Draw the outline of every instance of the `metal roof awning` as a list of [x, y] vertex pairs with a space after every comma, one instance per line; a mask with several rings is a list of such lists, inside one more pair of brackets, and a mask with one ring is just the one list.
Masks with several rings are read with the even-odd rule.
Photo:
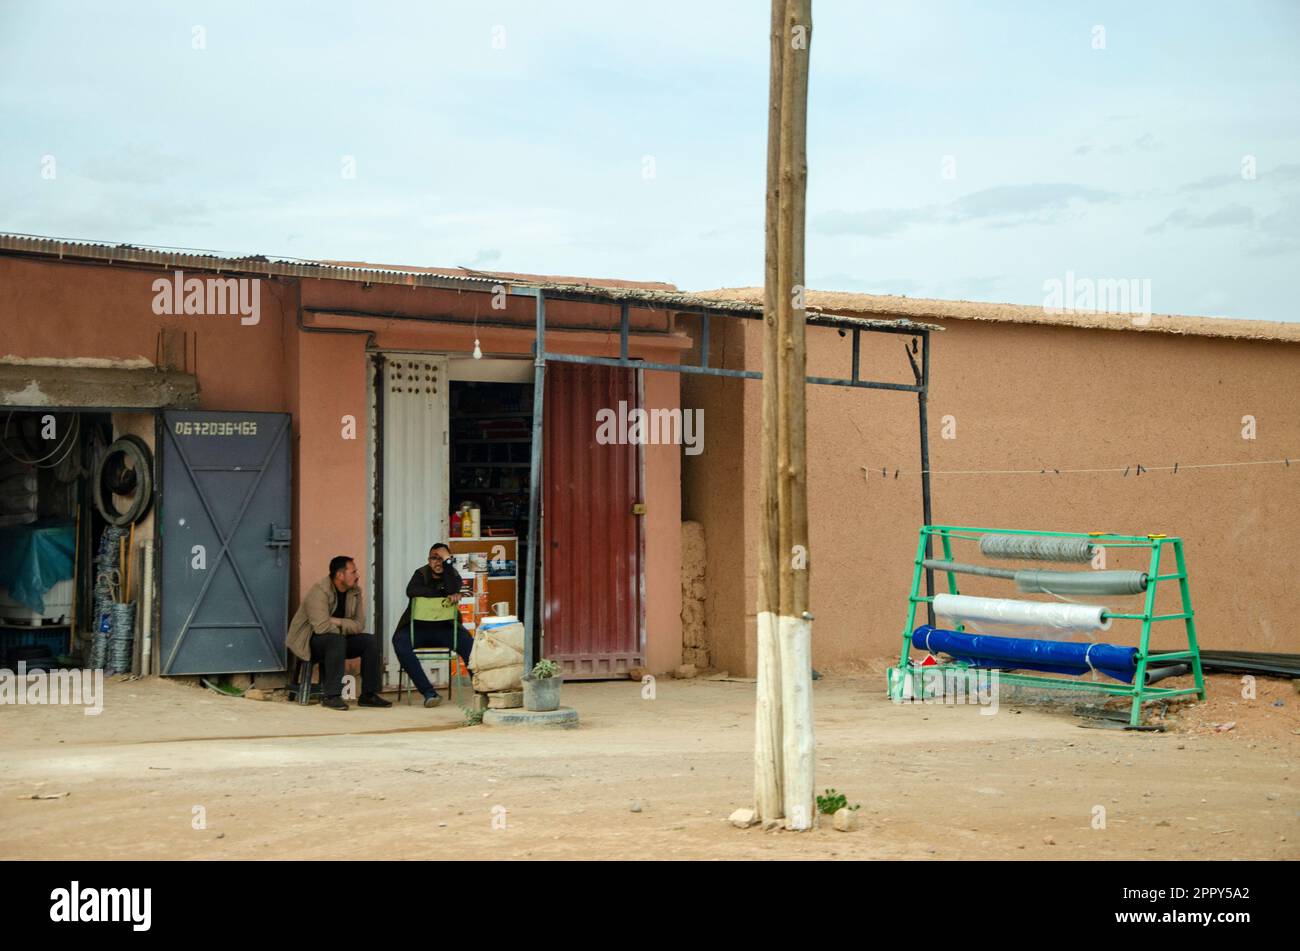
[[198, 407], [198, 383], [195, 375], [173, 370], [161, 370], [150, 367], [113, 367], [37, 362], [15, 363], [0, 363], [0, 407], [19, 409], [66, 408], [97, 408], [117, 410], [189, 409]]

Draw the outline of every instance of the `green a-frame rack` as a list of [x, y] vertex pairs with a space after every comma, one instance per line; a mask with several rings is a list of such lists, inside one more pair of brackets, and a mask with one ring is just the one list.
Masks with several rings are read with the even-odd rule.
[[[1141, 627], [1134, 679], [1132, 685], [1002, 672], [998, 672], [998, 680], [1032, 687], [1072, 689], [1132, 697], [1129, 725], [1136, 728], [1140, 723], [1142, 703], [1194, 693], [1200, 701], [1205, 699], [1205, 688], [1190, 592], [1189, 581], [1181, 538], [1157, 534], [1142, 536], [1095, 532], [1084, 533], [984, 528], [964, 526], [924, 525], [920, 529], [899, 666], [888, 670], [889, 696], [901, 700], [905, 681], [917, 670], [908, 665], [918, 605], [932, 603], [933, 599], [921, 593], [923, 562], [937, 537], [945, 560], [952, 561], [952, 539], [978, 540], [985, 534], [1040, 536], [1087, 539], [1106, 548], [1149, 550], [1148, 584], [1141, 613], [1107, 612], [1108, 618], [1141, 621]], [[1178, 661], [1189, 662], [1195, 687], [1163, 688], [1145, 684], [1148, 665]], [[1150, 653], [1150, 637], [1153, 623], [1183, 620], [1188, 649], [1154, 654]], [[1178, 581], [1180, 611], [1171, 614], [1155, 615], [1156, 593], [1160, 582]], [[1159, 570], [1165, 548], [1172, 549], [1176, 572], [1160, 575]], [[938, 670], [964, 673], [972, 669], [970, 664], [957, 661], [938, 665]], [[948, 593], [959, 594], [955, 573], [946, 571]]]

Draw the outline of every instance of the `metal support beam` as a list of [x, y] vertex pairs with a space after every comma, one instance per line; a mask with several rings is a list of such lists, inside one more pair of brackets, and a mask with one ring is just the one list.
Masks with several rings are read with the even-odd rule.
[[701, 334], [701, 357], [699, 366], [707, 368], [709, 364], [710, 326], [710, 318], [708, 314], [702, 315]]
[[[923, 524], [932, 525], [931, 495], [928, 436], [928, 421], [927, 406], [930, 359], [929, 332], [924, 330], [920, 335], [922, 349], [921, 370], [918, 381], [922, 387], [918, 393], [919, 427], [923, 514]], [[926, 593], [930, 599], [926, 604], [928, 624], [933, 627], [935, 623], [933, 599], [935, 593], [933, 569], [925, 568]], [[931, 536], [926, 532], [925, 541], [925, 554], [928, 559], [932, 556]]]
[[630, 308], [626, 301], [621, 304], [620, 311], [620, 358], [626, 361], [629, 357]]
[[[529, 674], [539, 655], [539, 646], [535, 620], [538, 615], [541, 601], [537, 587], [537, 564], [541, 533], [539, 516], [542, 466], [545, 372], [547, 355], [545, 351], [545, 298], [540, 289], [536, 296], [536, 317], [534, 351], [534, 387], [529, 495], [529, 514], [525, 582], [526, 603], [523, 607], [525, 632], [524, 647], [525, 675]], [[623, 312], [626, 319], [626, 307]]]
[[[671, 364], [646, 361], [563, 353], [548, 352], [544, 354], [545, 361], [610, 366], [641, 370], [662, 370], [668, 372], [761, 380], [762, 371], [738, 370], [681, 364]], [[889, 383], [869, 381], [858, 381], [836, 378], [808, 376], [805, 381], [814, 384], [840, 386], [867, 389], [876, 389], [909, 392], [920, 392], [922, 388], [918, 385]]]
[[375, 562], [372, 582], [373, 590], [374, 631], [383, 633], [386, 621], [383, 611], [384, 599], [383, 593], [386, 580], [384, 557], [384, 495], [385, 473], [384, 465], [385, 445], [384, 437], [386, 388], [385, 384], [386, 358], [383, 352], [377, 351], [370, 354], [373, 358], [373, 383], [375, 394], [375, 430], [373, 467], [375, 474], [372, 505], [373, 517], [371, 528]]

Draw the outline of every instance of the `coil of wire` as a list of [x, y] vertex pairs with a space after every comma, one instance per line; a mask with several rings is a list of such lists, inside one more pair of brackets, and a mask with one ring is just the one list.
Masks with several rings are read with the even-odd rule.
[[102, 669], [106, 666], [108, 651], [108, 635], [97, 631], [93, 635], [90, 654], [89, 665], [90, 669]]
[[133, 652], [133, 641], [136, 607], [134, 603], [113, 603], [111, 608], [112, 624], [112, 635], [106, 639], [108, 644], [106, 671], [107, 674], [128, 673], [132, 670]]

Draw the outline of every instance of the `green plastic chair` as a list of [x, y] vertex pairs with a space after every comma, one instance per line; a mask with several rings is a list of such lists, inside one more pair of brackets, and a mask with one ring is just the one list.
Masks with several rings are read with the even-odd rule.
[[[409, 614], [408, 635], [417, 658], [446, 659], [448, 675], [448, 689], [453, 703], [457, 703], [457, 684], [461, 679], [456, 672], [460, 660], [456, 648], [461, 627], [457, 605], [448, 598], [412, 597], [408, 603]], [[452, 647], [416, 647], [414, 625], [416, 621], [447, 621], [453, 621]], [[402, 702], [407, 675], [405, 669], [399, 669], [398, 702]]]

